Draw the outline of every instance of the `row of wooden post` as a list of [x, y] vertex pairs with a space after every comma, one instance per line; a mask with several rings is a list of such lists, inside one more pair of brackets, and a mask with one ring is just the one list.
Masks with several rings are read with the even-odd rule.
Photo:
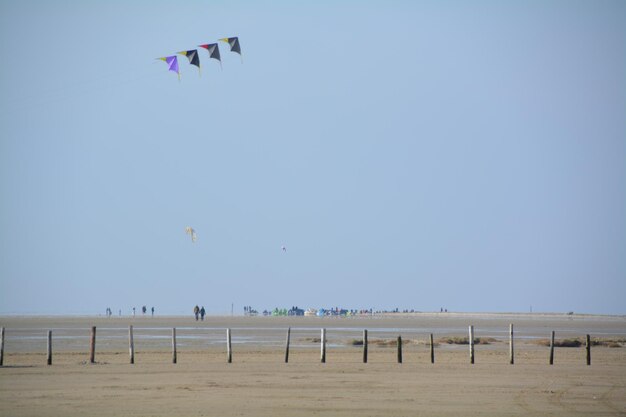
[[[96, 326], [91, 327], [90, 352], [90, 363], [95, 363], [96, 338]], [[509, 363], [514, 365], [514, 335], [513, 324], [511, 324], [509, 331]], [[324, 327], [321, 331], [321, 338], [320, 342], [321, 348], [320, 359], [321, 363], [326, 363], [326, 330]], [[474, 364], [475, 360], [474, 337], [474, 328], [470, 324], [469, 334], [470, 363]], [[129, 347], [130, 363], [134, 365], [134, 352], [133, 325], [129, 326]], [[47, 364], [52, 365], [52, 330], [47, 331]], [[232, 364], [231, 328], [226, 329], [227, 353], [227, 362]], [[363, 330], [363, 363], [368, 363], [368, 329]], [[5, 329], [3, 326], [0, 331], [0, 366], [3, 365], [4, 357]], [[176, 328], [172, 328], [172, 363], [177, 364]], [[550, 346], [549, 364], [553, 366], [554, 362], [555, 332], [551, 331]], [[591, 344], [590, 335], [586, 334], [586, 361], [587, 365], [591, 365]], [[287, 331], [284, 361], [288, 364], [290, 343], [291, 327]], [[398, 335], [397, 342], [397, 362], [402, 364], [402, 337]], [[431, 333], [429, 337], [431, 363], [435, 362], [433, 334]]]
[[[509, 335], [509, 364], [514, 365], [514, 335], [513, 324], [510, 324]], [[469, 331], [470, 363], [475, 364], [474, 332], [474, 328], [470, 324]], [[320, 342], [321, 346], [321, 363], [326, 363], [326, 329], [322, 329]], [[368, 363], [368, 330], [364, 329], [363, 332], [362, 345], [363, 343], [363, 363]], [[586, 361], [587, 365], [591, 365], [591, 346], [590, 335], [586, 334]], [[551, 331], [550, 352], [549, 364], [553, 366], [554, 360], [554, 341], [555, 331]], [[398, 335], [397, 342], [397, 362], [402, 364], [402, 337]], [[434, 344], [432, 332], [429, 336], [430, 355], [431, 363], [435, 363]], [[289, 356], [290, 334], [290, 328], [288, 328], [287, 333], [285, 355], [285, 363], [288, 363]], [[228, 333], [228, 363], [232, 361], [230, 346], [230, 333]]]

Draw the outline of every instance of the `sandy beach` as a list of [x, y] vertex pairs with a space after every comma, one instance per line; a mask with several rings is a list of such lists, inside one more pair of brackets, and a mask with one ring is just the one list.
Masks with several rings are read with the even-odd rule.
[[[4, 367], [0, 368], [0, 415], [5, 416], [311, 416], [409, 416], [598, 415], [615, 416], [626, 415], [626, 343], [592, 346], [592, 365], [587, 367], [585, 347], [556, 348], [553, 366], [548, 365], [549, 348], [541, 343], [554, 329], [557, 340], [583, 338], [587, 333], [595, 340], [625, 340], [626, 317], [581, 315], [421, 313], [410, 315], [340, 318], [209, 317], [201, 323], [189, 317], [0, 317], [0, 325], [5, 327]], [[446, 338], [467, 336], [469, 324], [474, 326], [476, 336], [489, 342], [475, 345], [475, 364], [469, 364], [469, 345], [447, 344]], [[368, 363], [362, 363], [362, 347], [353, 343], [361, 338], [363, 328], [369, 330]], [[230, 327], [233, 341], [233, 363], [226, 363], [225, 329]], [[327, 362], [320, 363], [320, 328], [327, 328]], [[515, 328], [515, 365], [509, 365], [509, 323]], [[88, 361], [91, 327], [97, 328], [95, 363]], [[134, 328], [135, 364], [129, 364], [128, 327]], [[47, 330], [53, 334], [53, 365], [46, 365]], [[177, 328], [177, 364], [172, 364], [171, 329]], [[286, 328], [292, 327], [289, 363], [284, 362]], [[403, 363], [397, 363], [395, 337], [403, 337]], [[431, 365], [428, 338], [432, 332], [435, 340], [435, 363]]]

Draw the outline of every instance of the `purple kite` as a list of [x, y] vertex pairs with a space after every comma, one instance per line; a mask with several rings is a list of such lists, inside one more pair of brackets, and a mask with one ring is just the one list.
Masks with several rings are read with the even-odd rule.
[[171, 56], [158, 58], [156, 58], [164, 61], [168, 64], [169, 68], [169, 71], [173, 71], [177, 73], [179, 79], [180, 81], [180, 72], [177, 57], [178, 56], [175, 55]]

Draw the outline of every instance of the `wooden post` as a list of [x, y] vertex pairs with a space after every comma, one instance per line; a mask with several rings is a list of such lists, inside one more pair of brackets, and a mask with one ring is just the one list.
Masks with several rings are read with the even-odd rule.
[[96, 336], [96, 327], [92, 325], [91, 332], [90, 353], [90, 363], [93, 364], [95, 363], [95, 356]]
[[231, 337], [231, 333], [230, 328], [227, 328], [227, 363], [232, 363], [232, 352]]
[[402, 340], [401, 336], [398, 336], [397, 341], [397, 363], [402, 363]]
[[47, 336], [47, 365], [51, 365], [52, 363], [52, 331], [48, 329]]
[[3, 326], [0, 330], [0, 366], [3, 366], [4, 354], [5, 334], [5, 329]]
[[290, 326], [287, 331], [286, 339], [285, 356], [285, 363], [288, 363], [289, 355], [290, 337]]
[[433, 363], [433, 365], [435, 361], [434, 350], [434, 346], [433, 335], [431, 332], [430, 337], [430, 351], [431, 363]]
[[510, 347], [509, 352], [510, 360], [510, 364], [514, 365], [514, 328], [513, 324], [510, 324], [509, 337], [509, 343]]
[[322, 327], [321, 332], [321, 363], [325, 363], [326, 361], [326, 329]]
[[130, 364], [134, 364], [134, 350], [133, 331], [133, 327], [131, 324], [129, 327], [129, 348], [130, 360]]
[[368, 361], [368, 330], [364, 329], [363, 332], [363, 363], [367, 363]]
[[172, 363], [175, 364], [177, 363], [177, 355], [176, 336], [176, 328], [172, 328]]
[[473, 325], [469, 325], [469, 337], [470, 357], [470, 363], [474, 365], [474, 330]]
[[591, 343], [590, 336], [588, 333], [586, 336], [586, 363], [588, 366], [591, 365]]
[[549, 364], [552, 365], [553, 365], [554, 361], [554, 347], [555, 331], [552, 331], [551, 333], [550, 346], [550, 351]]

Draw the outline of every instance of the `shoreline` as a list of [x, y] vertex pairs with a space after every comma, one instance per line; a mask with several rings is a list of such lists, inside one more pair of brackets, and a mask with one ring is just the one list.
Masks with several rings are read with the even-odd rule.
[[[351, 316], [272, 316], [257, 315], [253, 316], [237, 314], [236, 315], [224, 314], [206, 315], [205, 319], [215, 318], [220, 319], [235, 318], [247, 318], [251, 319], [258, 318], [278, 319], [283, 318], [310, 319], [342, 319], [365, 318], [408, 318], [431, 317], [474, 317], [485, 318], [489, 317], [500, 318], [514, 317], [529, 318], [589, 318], [626, 320], [626, 314], [569, 313], [555, 312], [438, 312], [415, 312], [409, 313], [399, 312], [397, 313], [384, 313], [358, 314]], [[91, 318], [110, 318], [103, 314], [62, 314], [18, 313], [1, 313], [0, 320], [4, 318], [80, 318], [84, 319]], [[157, 314], [153, 316], [149, 314], [123, 315], [112, 315], [110, 319], [136, 318], [185, 319], [193, 316], [193, 314]]]
[[5, 328], [7, 349], [14, 351], [30, 351], [42, 349], [40, 345], [48, 331], [52, 331], [56, 346], [62, 350], [82, 349], [93, 326], [96, 330], [100, 347], [103, 342], [124, 351], [124, 342], [128, 337], [130, 326], [134, 329], [136, 338], [146, 347], [166, 345], [172, 329], [176, 329], [180, 338], [194, 346], [223, 343], [227, 328], [231, 330], [235, 343], [244, 343], [249, 346], [260, 346], [270, 343], [279, 347], [283, 342], [287, 329], [302, 337], [318, 338], [321, 329], [327, 329], [329, 339], [340, 340], [357, 338], [367, 329], [371, 336], [389, 339], [399, 336], [409, 339], [423, 339], [432, 334], [436, 337], [467, 337], [469, 326], [475, 328], [475, 337], [488, 337], [503, 341], [508, 338], [510, 326], [514, 326], [516, 341], [547, 338], [551, 331], [555, 331], [558, 339], [583, 337], [589, 333], [590, 337], [608, 339], [613, 338], [626, 339], [626, 317], [607, 316], [541, 315], [454, 313], [426, 313], [406, 315], [398, 313], [389, 315], [342, 317], [312, 317], [292, 316], [282, 317], [208, 316], [203, 320], [196, 321], [192, 316], [141, 316], [137, 317], [73, 316], [0, 316], [0, 327]]

